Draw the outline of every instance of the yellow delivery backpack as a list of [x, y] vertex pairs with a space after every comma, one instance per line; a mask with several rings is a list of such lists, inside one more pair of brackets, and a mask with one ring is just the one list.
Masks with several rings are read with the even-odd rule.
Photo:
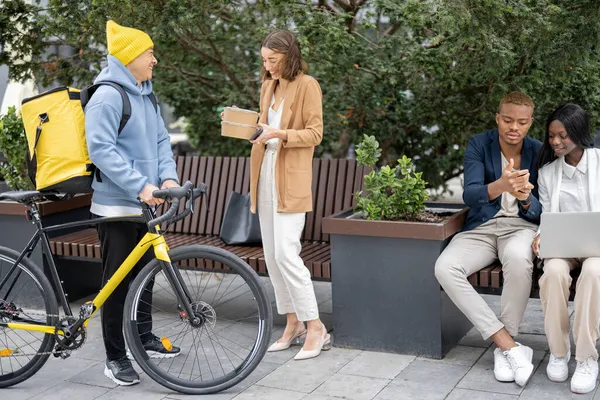
[[[131, 105], [128, 97], [122, 86], [113, 82], [101, 82], [80, 90], [69, 87], [60, 87], [23, 100], [21, 112], [26, 133], [28, 146], [27, 159], [28, 173], [37, 190], [42, 192], [75, 194], [92, 192], [91, 183], [96, 170], [89, 157], [86, 141], [84, 108], [98, 87], [105, 84], [114, 88], [121, 94], [123, 102], [122, 117], [118, 131], [119, 135], [131, 116]], [[155, 109], [157, 109], [156, 99], [153, 94], [148, 95]]]

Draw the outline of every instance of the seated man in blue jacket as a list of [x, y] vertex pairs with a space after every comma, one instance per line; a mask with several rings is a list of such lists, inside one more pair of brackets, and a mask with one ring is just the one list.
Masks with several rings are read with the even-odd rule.
[[[465, 153], [464, 176], [465, 184], [463, 200], [470, 208], [463, 230], [455, 236], [436, 262], [435, 275], [446, 293], [486, 340], [490, 337], [497, 347], [494, 352], [494, 373], [497, 380], [525, 385], [533, 372], [532, 349], [514, 341], [530, 295], [534, 255], [530, 245], [536, 232], [542, 208], [537, 198], [537, 175], [536, 162], [542, 142], [526, 137], [533, 120], [534, 104], [528, 96], [519, 92], [508, 93], [501, 101], [496, 118], [498, 128], [473, 136], [469, 142]], [[499, 259], [502, 265], [504, 281], [501, 303], [501, 313], [498, 318], [467, 280], [468, 276], [491, 264]]]
[[[131, 117], [119, 134], [119, 128], [122, 117], [123, 98], [116, 88], [105, 85], [99, 87], [85, 108], [86, 137], [89, 153], [92, 161], [99, 171], [92, 184], [94, 190], [90, 212], [97, 216], [113, 217], [142, 213], [140, 199], [152, 207], [163, 202], [151, 194], [160, 187], [166, 189], [179, 186], [177, 173], [168, 133], [160, 113], [151, 100], [153, 67], [158, 63], [153, 54], [154, 46], [152, 40], [145, 32], [108, 21], [107, 26], [108, 64], [94, 82], [115, 82], [123, 88], [131, 104]], [[102, 329], [107, 358], [104, 374], [119, 385], [132, 385], [139, 382], [139, 376], [127, 357], [123, 332], [123, 307], [130, 283], [146, 264], [154, 258], [151, 248], [106, 301], [102, 309]], [[148, 230], [144, 223], [113, 221], [97, 225], [101, 248], [104, 283], [110, 278]], [[167, 350], [159, 338], [152, 334], [151, 306], [153, 294], [148, 290], [142, 297], [144, 310], [141, 314], [146, 328], [141, 337], [144, 347], [151, 358], [170, 358], [179, 354], [180, 349], [176, 347]]]

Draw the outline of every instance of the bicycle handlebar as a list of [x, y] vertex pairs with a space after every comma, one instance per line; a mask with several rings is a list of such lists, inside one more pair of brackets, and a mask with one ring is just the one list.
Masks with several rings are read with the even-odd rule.
[[[165, 222], [171, 224], [180, 220], [186, 217], [191, 213], [193, 213], [193, 205], [195, 197], [201, 197], [205, 195], [207, 191], [206, 185], [202, 182], [197, 188], [193, 188], [193, 184], [189, 181], [187, 181], [180, 187], [167, 189], [157, 190], [152, 193], [153, 197], [163, 199], [170, 199], [172, 200], [170, 208], [161, 216], [151, 220], [147, 223], [148, 227], [153, 227], [161, 224]], [[178, 214], [177, 213], [182, 198], [186, 198], [186, 202], [184, 211]]]

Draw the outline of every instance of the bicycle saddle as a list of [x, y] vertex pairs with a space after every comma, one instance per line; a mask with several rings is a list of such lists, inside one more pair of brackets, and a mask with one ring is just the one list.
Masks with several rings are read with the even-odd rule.
[[19, 202], [29, 201], [35, 198], [41, 197], [44, 195], [38, 191], [11, 191], [7, 192], [0, 193], [0, 200], [11, 200]]

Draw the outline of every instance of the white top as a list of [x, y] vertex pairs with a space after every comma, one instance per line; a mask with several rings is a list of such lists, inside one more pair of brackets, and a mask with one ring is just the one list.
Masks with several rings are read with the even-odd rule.
[[[564, 212], [560, 198], [563, 193], [562, 187], [565, 183], [565, 177], [563, 170], [566, 163], [563, 162], [564, 156], [545, 166], [539, 170], [538, 180], [539, 198], [544, 212]], [[584, 175], [587, 182], [587, 191], [583, 193], [587, 203], [587, 210], [593, 212], [600, 212], [600, 175], [600, 149], [592, 148], [585, 150], [586, 170]], [[582, 156], [581, 165], [584, 160]]]
[[572, 166], [568, 164], [564, 158], [558, 161], [563, 163], [562, 168], [563, 172], [562, 177], [562, 182], [559, 197], [559, 208], [560, 212], [586, 212], [591, 211], [588, 200], [589, 186], [588, 178], [586, 174], [588, 170], [586, 151], [583, 155], [577, 166]]
[[97, 203], [91, 202], [90, 212], [93, 214], [104, 217], [116, 217], [130, 215], [138, 215], [142, 214], [141, 208], [137, 208], [125, 206], [116, 206], [102, 205]]
[[[275, 102], [275, 98], [273, 94], [272, 100], [269, 107], [268, 113], [267, 124], [271, 127], [275, 129], [280, 129], [280, 127], [284, 101], [281, 102], [277, 110], [273, 110], [273, 106]], [[267, 149], [271, 149], [276, 150], [278, 146], [279, 140], [278, 138], [273, 138], [266, 141]]]
[[[519, 212], [517, 201], [517, 199], [509, 193], [506, 192], [501, 195], [501, 208], [498, 212], [493, 218], [504, 216], [505, 217], [519, 217], [518, 211]], [[509, 162], [501, 152], [502, 167], [503, 171], [509, 164]]]

